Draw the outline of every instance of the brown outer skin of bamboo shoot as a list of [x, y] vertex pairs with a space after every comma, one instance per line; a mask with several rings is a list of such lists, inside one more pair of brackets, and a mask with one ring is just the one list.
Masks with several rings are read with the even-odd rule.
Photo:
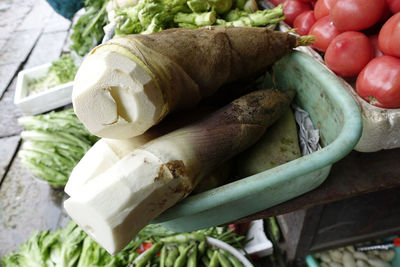
[[119, 38], [115, 38], [106, 43], [120, 45], [135, 54], [153, 73], [161, 86], [168, 104], [168, 111], [195, 106], [202, 99], [215, 93], [222, 85], [245, 79], [266, 71], [268, 67], [292, 50], [297, 45], [297, 37], [291, 34], [267, 29], [268, 28], [234, 27], [217, 26], [194, 29], [170, 29], [148, 35], [129, 35]]
[[148, 143], [140, 148], [156, 155], [161, 154], [157, 145], [153, 150], [153, 144], [163, 140], [171, 140], [175, 139], [177, 143], [183, 139], [191, 143], [193, 147], [189, 150], [195, 151], [191, 158], [187, 158], [183, 160], [177, 159], [164, 165], [173, 173], [187, 181], [181, 189], [185, 191], [184, 194], [188, 195], [201, 180], [204, 176], [208, 174], [219, 165], [223, 163], [252, 145], [265, 133], [266, 129], [276, 121], [287, 109], [294, 96], [294, 91], [289, 91], [283, 92], [273, 89], [255, 91], [241, 97], [220, 109], [207, 118], [156, 139]]

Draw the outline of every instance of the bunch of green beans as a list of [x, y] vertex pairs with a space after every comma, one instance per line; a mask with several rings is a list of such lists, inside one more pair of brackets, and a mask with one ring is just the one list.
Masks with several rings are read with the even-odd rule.
[[235, 257], [225, 250], [207, 245], [205, 233], [195, 232], [190, 233], [186, 233], [169, 236], [160, 239], [155, 243], [139, 257], [136, 258], [130, 266], [141, 267], [181, 267], [185, 266], [192, 267], [202, 266], [211, 267], [215, 267], [219, 266], [224, 267], [240, 267], [244, 265]]

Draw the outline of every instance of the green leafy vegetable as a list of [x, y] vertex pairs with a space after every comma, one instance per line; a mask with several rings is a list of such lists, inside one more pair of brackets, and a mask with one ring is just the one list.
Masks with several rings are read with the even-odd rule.
[[28, 95], [44, 91], [52, 87], [62, 84], [67, 83], [74, 80], [75, 75], [77, 71], [77, 68], [71, 55], [63, 55], [57, 60], [53, 62], [49, 69], [47, 73], [44, 77], [30, 81], [28, 85], [29, 88]]
[[[135, 263], [142, 265], [150, 261], [157, 266], [161, 266], [162, 261], [164, 266], [184, 265], [187, 262], [201, 261], [201, 256], [208, 250], [213, 248], [206, 248], [204, 239], [206, 235], [216, 238], [224, 236], [231, 235], [233, 232], [226, 227], [215, 227], [184, 234], [180, 234], [167, 230], [160, 225], [155, 224], [146, 226], [121, 252], [114, 256], [109, 254], [93, 240], [72, 221], [67, 226], [53, 232], [47, 231], [36, 231], [29, 239], [19, 246], [18, 251], [10, 253], [2, 257], [1, 260], [3, 267], [55, 267], [114, 267], [131, 266]], [[150, 242], [154, 245], [139, 260], [138, 256], [141, 255], [137, 251], [143, 242]], [[186, 243], [182, 243], [182, 237], [190, 237], [192, 236], [197, 237], [193, 239], [188, 238]], [[155, 256], [159, 250], [163, 251], [163, 257]], [[233, 233], [236, 239], [241, 236]], [[243, 248], [244, 241], [242, 239], [241, 244], [241, 248]], [[194, 242], [197, 240], [201, 242], [198, 245]], [[177, 243], [179, 243], [180, 250], [178, 250]], [[235, 239], [231, 239], [228, 243]]]
[[99, 43], [105, 34], [103, 28], [108, 22], [106, 7], [108, 1], [102, 0], [85, 0], [85, 13], [80, 17], [76, 23], [73, 28], [73, 32], [70, 38], [73, 42], [69, 49], [71, 49], [81, 56], [85, 56], [91, 49]]
[[3, 267], [51, 267], [55, 266], [60, 267], [79, 267], [88, 266], [95, 267], [106, 266], [110, 267], [117, 266], [126, 266], [129, 253], [124, 250], [119, 254], [113, 257], [98, 245], [89, 237], [74, 223], [70, 222], [65, 228], [57, 230], [53, 232], [45, 231], [39, 231], [34, 233], [29, 240], [20, 245], [17, 252], [6, 255], [1, 259]]
[[[197, 28], [202, 26], [213, 25], [248, 26], [265, 26], [278, 23], [284, 19], [282, 5], [270, 10], [260, 11], [254, 5], [255, 1], [232, 2], [232, 0], [139, 0], [137, 5], [115, 11], [118, 18], [118, 22], [116, 30], [116, 35], [136, 34], [148, 34], [175, 27], [188, 28]], [[232, 19], [233, 15], [231, 12], [235, 12], [235, 19]]]
[[19, 124], [27, 129], [20, 134], [24, 142], [22, 148], [19, 153], [21, 160], [35, 175], [44, 180], [54, 187], [61, 187], [65, 185], [72, 170], [79, 161], [90, 148], [98, 139], [98, 138], [90, 134], [76, 116], [71, 108], [60, 112], [51, 112], [47, 114], [34, 116], [28, 116], [19, 118]]

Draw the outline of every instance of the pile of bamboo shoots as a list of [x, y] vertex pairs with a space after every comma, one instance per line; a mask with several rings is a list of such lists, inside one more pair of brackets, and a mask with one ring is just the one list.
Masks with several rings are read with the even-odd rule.
[[213, 112], [191, 117], [190, 125], [171, 119], [178, 111], [195, 109], [201, 101], [212, 96], [223, 86], [227, 87], [253, 78], [265, 72], [276, 61], [299, 45], [307, 45], [311, 40], [306, 37], [299, 38], [287, 33], [272, 31], [264, 28], [208, 27], [197, 29], [173, 29], [150, 35], [132, 35], [114, 39], [94, 49], [85, 59], [78, 71], [73, 88], [73, 103], [75, 112], [90, 132], [103, 138], [90, 150], [75, 168], [65, 189], [70, 197], [64, 204], [68, 214], [95, 240], [112, 254], [122, 249], [140, 230], [161, 213], [191, 193], [202, 180], [219, 166], [257, 142], [269, 126], [279, 119], [287, 110], [294, 95], [293, 91], [280, 91], [275, 89], [259, 90], [248, 93]]

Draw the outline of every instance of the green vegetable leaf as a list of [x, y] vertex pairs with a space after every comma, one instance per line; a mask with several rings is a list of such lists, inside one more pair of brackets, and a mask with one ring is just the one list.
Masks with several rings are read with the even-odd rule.
[[89, 133], [73, 112], [73, 109], [56, 112], [51, 112], [47, 114], [23, 117], [18, 120], [21, 125], [25, 126], [26, 130], [20, 134], [24, 142], [19, 154], [23, 164], [29, 168], [38, 177], [46, 181], [51, 185], [55, 187], [61, 187], [65, 185], [73, 168], [90, 148], [98, 139]]
[[93, 47], [99, 43], [105, 34], [103, 28], [108, 22], [106, 7], [108, 1], [100, 0], [85, 0], [85, 14], [80, 17], [76, 23], [73, 28], [73, 32], [70, 38], [73, 42], [70, 48], [74, 51], [81, 56], [85, 56]]

